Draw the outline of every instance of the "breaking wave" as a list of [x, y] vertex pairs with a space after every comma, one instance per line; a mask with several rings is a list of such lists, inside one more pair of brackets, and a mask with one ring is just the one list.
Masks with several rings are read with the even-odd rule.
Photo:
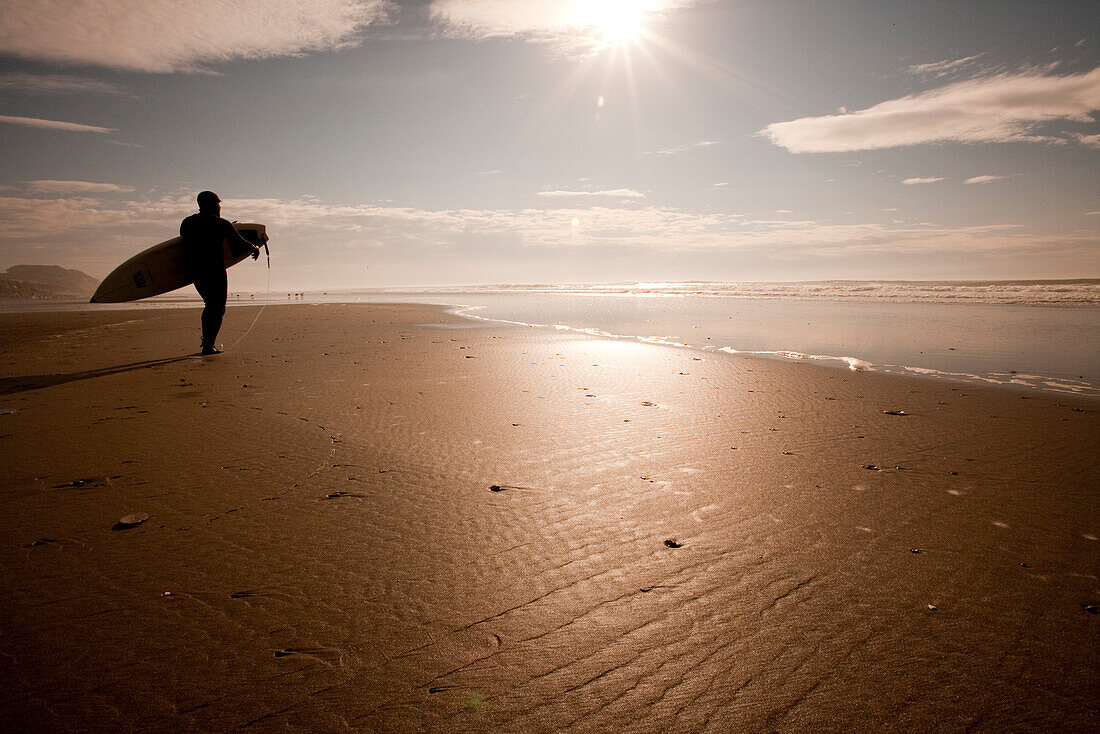
[[501, 294], [509, 293], [603, 296], [662, 297], [715, 297], [749, 299], [811, 300], [917, 303], [960, 303], [1080, 306], [1100, 305], [1100, 279], [1066, 280], [968, 281], [837, 281], [779, 282], [720, 282], [696, 281], [542, 285], [502, 285], [425, 288], [424, 292], [445, 293]]

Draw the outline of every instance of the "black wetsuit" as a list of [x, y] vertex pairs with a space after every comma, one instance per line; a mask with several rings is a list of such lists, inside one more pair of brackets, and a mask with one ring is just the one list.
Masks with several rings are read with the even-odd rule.
[[202, 328], [202, 348], [213, 348], [225, 312], [227, 297], [227, 279], [223, 256], [223, 243], [228, 239], [232, 251], [236, 254], [254, 251], [254, 246], [242, 237], [229, 221], [213, 214], [200, 212], [184, 219], [180, 227], [180, 234], [185, 241], [188, 272], [194, 279], [195, 286], [205, 303], [201, 318]]

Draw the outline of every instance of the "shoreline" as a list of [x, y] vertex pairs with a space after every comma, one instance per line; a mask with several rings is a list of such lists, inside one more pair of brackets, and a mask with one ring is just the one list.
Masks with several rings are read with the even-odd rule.
[[[432, 307], [363, 305], [269, 307], [237, 348], [212, 359], [193, 359], [199, 329], [195, 310], [1, 315], [0, 442], [3, 447], [2, 575], [0, 669], [7, 684], [0, 719], [8, 730], [274, 729], [475, 731], [924, 729], [940, 727], [1086, 731], [1100, 723], [1100, 625], [1100, 519], [1094, 479], [1100, 458], [1097, 403], [822, 366], [745, 358], [531, 329], [476, 325]], [[230, 312], [222, 338], [229, 344], [248, 327], [258, 307]], [[117, 527], [130, 515], [149, 516], [139, 525]]]
[[[458, 304], [457, 299], [432, 300], [429, 294], [406, 294], [409, 300], [349, 301], [312, 294], [317, 297], [309, 300], [270, 300], [230, 299], [227, 306], [334, 305], [404, 304], [444, 308], [464, 318], [493, 323], [562, 330], [604, 338], [620, 339], [692, 349], [709, 354], [720, 352], [779, 361], [844, 365], [853, 370], [928, 378], [971, 387], [979, 385], [1022, 390], [1029, 394], [1049, 394], [1070, 397], [1100, 398], [1100, 383], [1080, 347], [1063, 354], [1064, 362], [1046, 364], [1043, 352], [1032, 349], [1015, 354], [1005, 352], [994, 359], [981, 356], [1002, 346], [987, 339], [970, 344], [945, 343], [928, 332], [918, 354], [916, 346], [900, 348], [895, 336], [879, 335], [892, 343], [887, 349], [851, 330], [858, 322], [848, 323], [849, 335], [831, 344], [816, 344], [804, 331], [793, 331], [788, 339], [776, 340], [760, 333], [759, 312], [749, 309], [744, 333], [723, 331], [726, 327], [712, 323], [697, 334], [681, 324], [668, 323], [658, 327], [678, 337], [645, 336], [641, 322], [631, 325], [641, 333], [626, 331], [612, 332], [597, 326], [578, 326], [552, 322], [552, 314], [559, 305], [546, 304], [545, 318], [529, 318], [525, 321], [507, 317], [500, 307], [509, 303], [466, 301]], [[180, 308], [200, 308], [202, 303], [173, 301], [114, 304], [103, 311], [137, 311]], [[68, 304], [64, 309], [31, 307], [22, 312], [99, 311], [79, 302]], [[1080, 315], [1066, 333], [1078, 337], [1071, 343], [1079, 343], [1088, 320]], [[833, 307], [852, 306], [862, 308], [871, 304], [829, 302]], [[791, 301], [775, 301], [775, 306], [789, 309]], [[984, 304], [995, 311], [1013, 306]], [[831, 311], [827, 310], [820, 316], [828, 325]], [[1075, 307], [1083, 315], [1096, 309]], [[494, 316], [478, 315], [488, 307]], [[773, 326], [783, 332], [782, 318]], [[934, 304], [935, 308], [960, 304]]]
[[[741, 350], [730, 347], [701, 346], [653, 337], [611, 333], [599, 329], [555, 324], [531, 323], [477, 316], [466, 312], [479, 306], [440, 306], [460, 317], [489, 323], [569, 332], [598, 339], [620, 340], [679, 349], [685, 349], [709, 355], [722, 355], [792, 364], [809, 364], [852, 372], [862, 372], [937, 381], [983, 389], [1006, 390], [1026, 395], [1042, 394], [1089, 401], [1100, 400], [1100, 389], [1090, 388], [1094, 390], [1093, 394], [1075, 390], [1070, 386], [1040, 386], [1025, 382], [1001, 381], [969, 373], [951, 372], [914, 366], [875, 363], [856, 356], [838, 356], [797, 352], [788, 350], [771, 351], [753, 350]], [[1019, 375], [1043, 381], [1062, 379], [1037, 375]], [[416, 304], [435, 307], [439, 304]]]

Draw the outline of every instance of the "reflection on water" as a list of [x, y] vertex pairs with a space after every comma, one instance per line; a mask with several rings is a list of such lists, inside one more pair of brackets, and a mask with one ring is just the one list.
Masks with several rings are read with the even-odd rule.
[[538, 324], [563, 325], [592, 333], [625, 336], [707, 349], [791, 359], [825, 360], [858, 369], [941, 376], [964, 380], [1024, 386], [1100, 396], [1100, 308], [941, 303], [881, 303], [700, 297], [665, 298], [534, 295], [511, 294], [506, 296], [467, 296], [472, 316]]
[[[957, 380], [1017, 386], [1100, 397], [1100, 305], [1018, 305], [1004, 302], [1006, 285], [991, 290], [999, 302], [974, 302], [977, 285], [960, 286], [967, 299], [953, 296], [939, 301], [860, 300], [832, 295], [810, 298], [747, 297], [664, 289], [633, 290], [540, 288], [452, 289], [307, 293], [297, 303], [379, 302], [440, 304], [456, 307], [457, 312], [476, 318], [571, 329], [587, 333], [783, 359], [811, 359], [859, 369], [934, 376]], [[1095, 298], [1096, 285], [1091, 282], [1076, 286], [1020, 286], [1011, 291], [1013, 299], [1024, 293], [1034, 300], [1064, 297], [1063, 303], [1086, 303]], [[83, 303], [55, 301], [0, 305], [3, 310], [73, 310], [98, 307]], [[142, 304], [118, 304], [115, 308], [198, 306], [196, 299], [152, 299]], [[230, 305], [258, 305], [266, 300], [259, 294], [230, 300]], [[270, 303], [287, 302], [272, 295]]]

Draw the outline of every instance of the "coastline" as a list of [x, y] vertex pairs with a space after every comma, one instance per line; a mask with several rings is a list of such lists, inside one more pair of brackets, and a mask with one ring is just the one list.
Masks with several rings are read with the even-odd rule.
[[[926, 729], [938, 726], [1087, 730], [1099, 724], [1097, 659], [1100, 547], [1095, 481], [1100, 435], [1096, 400], [981, 387], [471, 322], [436, 307], [368, 305], [269, 305], [246, 340], [214, 360], [185, 357], [198, 343], [194, 309], [2, 315], [5, 367], [0, 382], [0, 439], [4, 447], [4, 580], [2, 663], [7, 687], [0, 718], [9, 729], [223, 729], [229, 726], [524, 731], [583, 729]], [[260, 308], [240, 305], [228, 313], [222, 339], [233, 344]], [[141, 526], [113, 529], [120, 517], [148, 513]]]
[[[854, 281], [841, 284], [863, 295], [854, 300], [835, 290], [835, 282], [764, 284], [683, 283], [541, 287], [536, 286], [445, 288], [288, 293], [286, 300], [247, 293], [230, 293], [229, 306], [397, 303], [446, 306], [452, 313], [492, 323], [567, 330], [586, 335], [789, 361], [843, 365], [852, 370], [927, 377], [967, 385], [996, 385], [1062, 395], [1100, 398], [1100, 356], [1093, 337], [1100, 327], [1100, 314], [1093, 292], [1100, 281], [1035, 282], [939, 283]], [[0, 313], [202, 307], [200, 300], [173, 295], [131, 304], [89, 305], [82, 301], [0, 303]], [[898, 302], [880, 291], [882, 287], [927, 290], [928, 299]], [[733, 288], [711, 292], [696, 286]]]

